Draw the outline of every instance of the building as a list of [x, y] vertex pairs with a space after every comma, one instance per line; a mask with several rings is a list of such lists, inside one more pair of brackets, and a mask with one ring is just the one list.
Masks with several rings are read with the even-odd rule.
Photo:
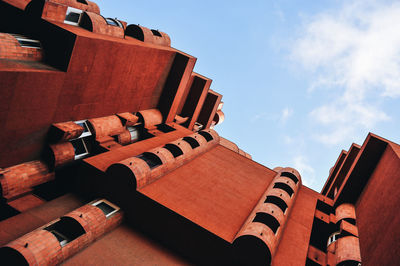
[[360, 265], [393, 265], [398, 264], [400, 221], [396, 212], [400, 202], [400, 146], [370, 133], [362, 145], [353, 144], [348, 151], [343, 150], [330, 173], [321, 194], [301, 184], [301, 173], [290, 167], [269, 168], [254, 161], [235, 144], [220, 136], [213, 128], [224, 120], [222, 96], [210, 89], [211, 79], [193, 72], [196, 58], [171, 47], [170, 37], [165, 33], [115, 19], [102, 17], [98, 6], [89, 0], [1, 0], [0, 5], [0, 151], [0, 190], [2, 201], [0, 207], [0, 261], [6, 265], [105, 265], [182, 265], [193, 264], [216, 265]]

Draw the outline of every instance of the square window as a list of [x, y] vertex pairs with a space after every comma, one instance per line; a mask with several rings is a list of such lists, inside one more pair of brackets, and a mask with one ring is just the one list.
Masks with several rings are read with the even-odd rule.
[[92, 206], [95, 206], [102, 210], [106, 217], [108, 217], [117, 212], [120, 208], [117, 206], [108, 201], [104, 200], [100, 200], [93, 203], [92, 202]]

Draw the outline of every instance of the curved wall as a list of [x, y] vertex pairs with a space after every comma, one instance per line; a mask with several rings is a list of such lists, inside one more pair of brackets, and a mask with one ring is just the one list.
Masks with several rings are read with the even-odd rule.
[[[151, 154], [155, 159], [159, 159], [161, 163], [153, 168], [144, 160], [139, 157], [131, 157], [111, 165], [106, 171], [108, 176], [114, 178], [123, 178], [137, 189], [139, 189], [156, 180], [199, 155], [215, 147], [219, 142], [219, 135], [213, 130], [211, 129], [203, 131], [208, 133], [212, 136], [212, 140], [208, 141], [201, 135], [198, 132], [191, 135], [169, 143], [179, 148], [181, 154], [176, 157], [174, 155], [171, 151], [163, 146], [147, 151], [146, 154]], [[184, 139], [188, 137], [197, 142], [198, 146], [194, 148], [186, 141]]]
[[[120, 210], [107, 217], [100, 208], [94, 206], [90, 203], [67, 214], [59, 219], [53, 221], [15, 240], [0, 248], [0, 254], [5, 261], [21, 261], [25, 260], [26, 265], [56, 265], [61, 263], [87, 246], [101, 236], [116, 227], [122, 222], [123, 214]], [[62, 243], [50, 228], [57, 228], [55, 231], [64, 230], [73, 236], [73, 240]], [[55, 227], [55, 225], [60, 222], [64, 226]]]
[[150, 43], [163, 46], [167, 46], [170, 47], [171, 45], [171, 41], [169, 35], [163, 32], [155, 30], [152, 30], [143, 26], [138, 25], [134, 24], [129, 24], [131, 25], [128, 25], [125, 31], [125, 35], [136, 39], [146, 43]]
[[[233, 243], [234, 250], [239, 261], [246, 264], [263, 265], [269, 265], [274, 255], [288, 217], [294, 202], [301, 183], [301, 177], [297, 170], [290, 168], [278, 168], [279, 170], [277, 174], [260, 200], [238, 233]], [[276, 184], [282, 184], [277, 186]]]
[[55, 177], [54, 172], [50, 173], [47, 165], [40, 161], [32, 161], [7, 168], [3, 169], [0, 175], [1, 192], [2, 196], [8, 199], [22, 194], [28, 191], [33, 187], [45, 183], [54, 179]]

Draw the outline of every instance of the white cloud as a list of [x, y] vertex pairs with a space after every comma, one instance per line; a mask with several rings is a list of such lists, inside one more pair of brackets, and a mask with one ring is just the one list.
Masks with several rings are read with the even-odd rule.
[[295, 156], [293, 160], [293, 168], [295, 168], [300, 174], [302, 179], [302, 183], [308, 187], [312, 186], [315, 181], [315, 172], [314, 168], [309, 165], [308, 162], [307, 158], [304, 156]]
[[280, 121], [282, 124], [286, 123], [286, 122], [291, 115], [293, 114], [293, 110], [287, 107], [283, 109], [281, 114]]
[[325, 128], [316, 134], [319, 141], [328, 144], [337, 144], [349, 139], [358, 129], [371, 130], [379, 123], [390, 119], [389, 115], [384, 112], [381, 107], [386, 99], [400, 97], [400, 32], [397, 27], [400, 23], [400, 2], [389, 3], [385, 1], [347, 1], [345, 5], [337, 10], [320, 14], [314, 17], [304, 26], [302, 35], [294, 44], [292, 54], [294, 59], [307, 70], [315, 74], [315, 82], [310, 85], [310, 93], [322, 87], [330, 89], [332, 97], [328, 102], [323, 102], [309, 114], [313, 122], [321, 125]]

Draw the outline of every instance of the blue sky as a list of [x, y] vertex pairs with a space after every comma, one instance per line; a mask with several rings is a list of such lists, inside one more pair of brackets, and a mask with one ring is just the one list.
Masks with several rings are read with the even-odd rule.
[[372, 1], [366, 0], [346, 1], [332, 0], [306, 1], [302, 0], [226, 1], [165, 1], [97, 0], [103, 16], [111, 17], [163, 31], [171, 36], [172, 46], [198, 58], [194, 71], [213, 79], [212, 88], [223, 95], [225, 122], [215, 128], [223, 136], [235, 142], [244, 150], [252, 155], [253, 159], [271, 168], [278, 166], [293, 166], [301, 172], [303, 183], [315, 190], [320, 191], [341, 150], [348, 149], [353, 142], [361, 145], [368, 133], [372, 132], [399, 143], [400, 115], [400, 30], [400, 4], [395, 1]]

